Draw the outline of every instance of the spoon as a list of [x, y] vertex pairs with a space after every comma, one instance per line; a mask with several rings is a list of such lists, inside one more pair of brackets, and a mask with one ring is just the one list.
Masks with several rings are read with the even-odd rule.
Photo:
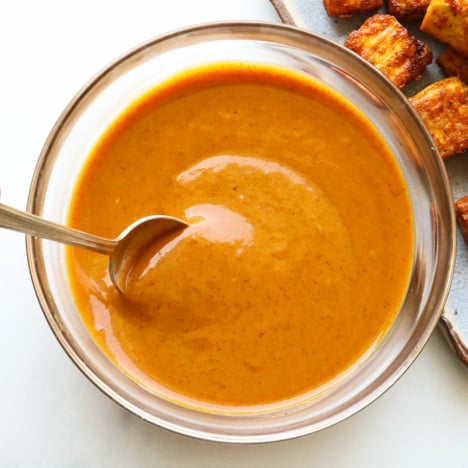
[[137, 220], [120, 233], [115, 239], [109, 239], [91, 234], [46, 220], [38, 216], [24, 212], [0, 203], [0, 227], [18, 231], [32, 236], [59, 242], [72, 246], [79, 247], [109, 256], [109, 273], [112, 282], [121, 293], [125, 293], [126, 279], [129, 270], [138, 253], [153, 241], [178, 230], [184, 229], [188, 226], [186, 222], [174, 217], [162, 215], [149, 216]]

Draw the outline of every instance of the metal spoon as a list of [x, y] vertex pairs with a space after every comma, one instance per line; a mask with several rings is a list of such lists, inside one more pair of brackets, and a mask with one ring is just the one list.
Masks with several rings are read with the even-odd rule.
[[111, 280], [115, 286], [120, 292], [125, 293], [126, 280], [129, 269], [139, 252], [151, 242], [176, 231], [184, 229], [188, 226], [186, 222], [174, 217], [159, 215], [144, 217], [131, 224], [115, 239], [109, 239], [89, 234], [85, 232], [58, 224], [29, 213], [21, 211], [0, 203], [0, 227], [22, 232], [32, 236], [46, 239], [89, 250], [109, 256], [109, 272]]

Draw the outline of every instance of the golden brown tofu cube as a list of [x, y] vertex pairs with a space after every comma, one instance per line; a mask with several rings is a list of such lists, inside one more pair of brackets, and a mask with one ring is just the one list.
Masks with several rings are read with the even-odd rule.
[[447, 76], [457, 76], [461, 79], [466, 83], [468, 83], [468, 59], [450, 47], [447, 47], [437, 59], [436, 62], [442, 69]]
[[468, 246], [468, 196], [464, 196], [455, 202], [455, 209], [457, 220], [461, 229], [464, 240]]
[[466, 57], [468, 57], [468, 0], [431, 0], [421, 25], [421, 30], [431, 35], [440, 41], [446, 43]]
[[388, 77], [397, 87], [401, 88], [414, 79], [419, 78], [426, 67], [432, 60], [432, 52], [427, 44], [411, 36], [405, 27], [401, 25], [393, 15], [376, 14], [366, 20], [360, 28], [350, 33], [344, 42], [345, 46], [357, 53], [372, 64]]
[[389, 13], [395, 16], [398, 20], [403, 21], [410, 21], [421, 20], [424, 16], [428, 6], [431, 0], [387, 0], [387, 8]]
[[354, 14], [361, 13], [380, 8], [383, 4], [383, 0], [322, 0], [326, 11], [329, 16], [338, 16], [343, 17], [350, 16]]
[[438, 81], [428, 86], [409, 99], [417, 111], [431, 134], [437, 146], [442, 157], [444, 158], [463, 151], [468, 148], [468, 86], [457, 77], [450, 77]]

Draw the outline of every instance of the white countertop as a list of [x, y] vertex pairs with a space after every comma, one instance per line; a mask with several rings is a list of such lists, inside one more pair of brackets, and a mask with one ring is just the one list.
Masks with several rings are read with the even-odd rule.
[[[360, 413], [329, 429], [297, 440], [265, 445], [237, 446], [208, 443], [176, 435], [143, 422], [108, 399], [85, 378], [61, 349], [45, 321], [33, 291], [26, 263], [24, 235], [0, 229], [0, 377], [0, 467], [211, 467], [247, 466], [382, 467], [468, 467], [468, 372], [462, 368], [437, 329], [420, 356], [407, 372], [386, 394]], [[76, 2], [26, 0], [3, 2], [0, 12], [0, 185], [2, 202], [20, 208], [25, 208], [29, 185], [37, 157], [53, 124], [69, 100], [96, 72], [130, 48], [154, 36], [181, 26], [214, 20], [245, 19], [279, 21], [268, 0], [112, 0], [83, 0]], [[321, 9], [321, 0], [311, 0]]]

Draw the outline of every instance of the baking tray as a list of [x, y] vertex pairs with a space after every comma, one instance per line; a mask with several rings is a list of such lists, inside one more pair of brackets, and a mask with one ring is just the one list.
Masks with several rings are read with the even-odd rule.
[[[440, 321], [441, 328], [447, 338], [449, 343], [463, 365], [468, 369], [468, 246], [464, 243], [460, 230], [457, 228], [457, 248], [455, 270], [453, 281], [448, 300]], [[348, 18], [334, 18], [327, 15], [323, 6], [322, 0], [270, 0], [283, 22], [308, 30], [342, 44], [349, 33], [358, 28], [366, 18], [377, 12], [385, 12], [384, 8], [365, 14], [361, 14]], [[450, 181], [453, 194], [455, 200], [468, 194], [468, 152], [447, 158], [445, 164]], [[441, 71], [434, 61], [427, 68], [419, 80], [415, 80], [406, 86], [403, 91], [407, 96], [411, 96], [429, 84], [444, 77]], [[411, 34], [429, 44], [433, 52], [434, 60], [443, 50], [444, 46], [429, 36], [419, 30], [419, 22], [404, 23]]]

